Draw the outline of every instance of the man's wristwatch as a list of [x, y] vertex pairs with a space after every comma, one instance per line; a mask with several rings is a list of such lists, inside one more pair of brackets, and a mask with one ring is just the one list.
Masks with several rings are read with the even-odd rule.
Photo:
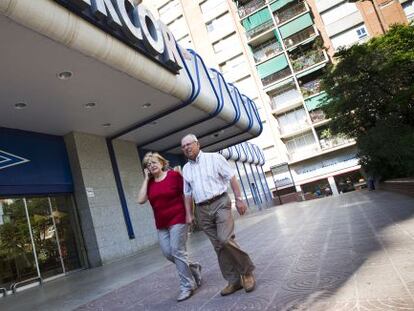
[[243, 201], [243, 198], [241, 196], [237, 196], [235, 199], [237, 200], [235, 201]]

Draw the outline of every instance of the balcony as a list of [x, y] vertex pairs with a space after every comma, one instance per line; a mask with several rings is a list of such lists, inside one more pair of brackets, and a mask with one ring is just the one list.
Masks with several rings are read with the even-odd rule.
[[318, 123], [323, 121], [326, 120], [326, 116], [322, 109], [317, 109], [315, 110], [309, 112], [309, 113], [312, 123]]
[[306, 120], [304, 121], [298, 122], [291, 124], [290, 124], [287, 126], [280, 127], [280, 133], [282, 138], [288, 137], [289, 136], [296, 135], [302, 132], [309, 130], [310, 125], [309, 125], [307, 121]]
[[240, 18], [242, 18], [250, 14], [266, 4], [266, 1], [264, 0], [254, 0], [249, 2], [244, 5], [241, 5], [238, 9], [238, 13]]
[[321, 92], [321, 79], [316, 79], [302, 84], [300, 88], [304, 98], [306, 98], [313, 95], [318, 93]]
[[249, 76], [250, 72], [250, 70], [249, 66], [245, 63], [242, 63], [238, 65], [230, 68], [225, 71], [223, 71], [223, 76], [225, 77], [226, 81], [233, 83], [235, 81], [243, 79], [245, 77]]
[[258, 46], [253, 49], [253, 56], [256, 63], [263, 61], [273, 56], [274, 56], [283, 51], [282, 45], [276, 39], [272, 39]]
[[337, 137], [333, 137], [320, 139], [320, 143], [322, 150], [324, 150], [332, 148], [343, 145], [354, 142], [354, 140], [352, 139], [341, 136], [335, 136]]
[[275, 110], [275, 113], [281, 113], [288, 110], [302, 105], [302, 98], [300, 92], [296, 89], [294, 85], [293, 84], [293, 88], [288, 89], [282, 93], [276, 94], [270, 94], [271, 98], [271, 104], [272, 110]]
[[258, 26], [247, 31], [246, 34], [247, 39], [250, 40], [255, 37], [264, 32], [274, 27], [274, 24], [272, 19], [271, 19]]
[[225, 0], [222, 0], [218, 1], [212, 2], [212, 4], [208, 1], [200, 5], [201, 11], [202, 11], [203, 19], [206, 23], [212, 20], [217, 17], [219, 17], [224, 14], [228, 11], [228, 6]]
[[288, 155], [289, 159], [291, 162], [296, 161], [310, 157], [311, 157], [319, 152], [319, 151], [318, 147], [314, 144], [304, 147], [300, 148], [289, 151]]
[[287, 48], [289, 48], [298, 44], [317, 35], [313, 26], [311, 26], [307, 28], [283, 40]]
[[[308, 111], [311, 112], [318, 110], [320, 110], [321, 107], [329, 103], [330, 99], [328, 97], [326, 92], [324, 91], [321, 92], [316, 94], [312, 96], [305, 99], [305, 105]], [[319, 122], [323, 120], [318, 120], [320, 121], [316, 121], [314, 122]]]
[[307, 11], [307, 7], [304, 2], [305, 1], [301, 1], [295, 4], [275, 12], [274, 15], [277, 24], [281, 24], [285, 22], [302, 13]]
[[286, 67], [286, 68], [280, 71], [274, 73], [264, 78], [262, 78], [262, 82], [263, 86], [266, 86], [270, 84], [286, 77], [292, 74], [292, 73], [289, 67]]
[[292, 66], [295, 72], [298, 72], [310, 67], [318, 63], [322, 62], [326, 60], [326, 57], [322, 50], [311, 50], [306, 53], [305, 54], [300, 56], [293, 60], [292, 61]]

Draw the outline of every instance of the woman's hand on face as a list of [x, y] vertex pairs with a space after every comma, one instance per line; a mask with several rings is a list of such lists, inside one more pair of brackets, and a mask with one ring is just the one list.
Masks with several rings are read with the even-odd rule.
[[144, 176], [147, 181], [151, 176], [150, 172], [146, 167], [144, 170]]

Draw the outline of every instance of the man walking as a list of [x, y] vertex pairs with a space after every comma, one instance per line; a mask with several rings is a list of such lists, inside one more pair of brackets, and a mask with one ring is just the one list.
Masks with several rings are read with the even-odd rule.
[[[234, 228], [234, 222], [231, 211], [231, 201], [226, 191], [229, 182], [236, 199], [236, 208], [240, 215], [245, 214], [247, 207], [242, 198], [239, 185], [233, 170], [223, 156], [217, 153], [208, 153], [200, 151], [200, 145], [195, 135], [189, 134], [184, 137], [181, 142], [181, 147], [188, 160], [183, 169], [185, 202], [187, 210], [191, 210], [190, 208], [195, 200], [197, 217], [201, 228], [209, 238], [217, 254], [220, 269], [224, 278], [228, 281], [228, 285], [221, 291], [221, 295], [225, 296], [244, 288], [247, 293], [255, 289], [256, 282], [253, 274], [254, 266], [248, 254], [241, 249], [235, 241]], [[193, 219], [187, 219], [188, 223]]]

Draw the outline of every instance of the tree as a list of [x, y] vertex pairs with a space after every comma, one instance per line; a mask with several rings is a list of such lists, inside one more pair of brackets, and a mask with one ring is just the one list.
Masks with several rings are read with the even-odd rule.
[[[414, 26], [394, 25], [385, 35], [371, 39], [365, 43], [340, 50], [335, 56], [338, 62], [331, 66], [323, 79], [322, 85], [331, 100], [328, 105], [321, 107], [327, 116], [333, 121], [328, 125], [333, 134], [341, 133], [356, 139], [360, 153], [361, 163], [370, 173], [379, 174], [385, 178], [406, 175], [414, 175], [414, 165], [406, 162], [414, 162], [414, 152], [410, 154], [404, 152], [414, 145], [414, 139], [411, 133], [414, 132]], [[401, 157], [399, 161], [394, 161], [397, 157]], [[388, 166], [387, 170], [381, 166]], [[378, 133], [385, 134], [380, 137]], [[388, 136], [388, 140], [383, 139]], [[403, 153], [397, 156], [399, 152]]]

